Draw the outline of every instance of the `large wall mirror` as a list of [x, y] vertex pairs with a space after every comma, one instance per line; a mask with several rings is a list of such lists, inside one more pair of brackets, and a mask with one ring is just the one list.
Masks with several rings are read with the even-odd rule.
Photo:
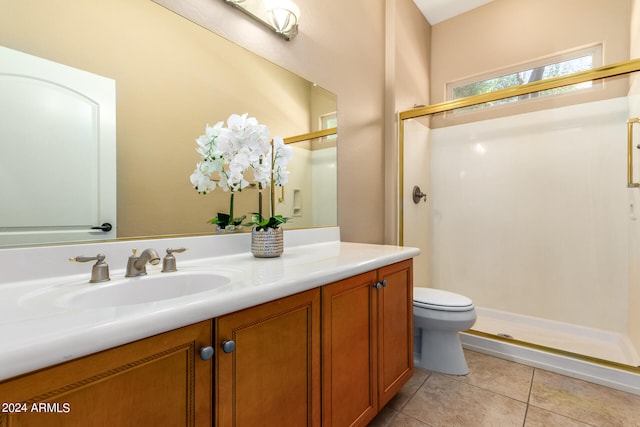
[[[269, 127], [272, 136], [293, 137], [335, 126], [336, 95], [244, 49], [152, 1], [115, 0], [107, 2], [100, 0], [49, 1], [25, 0], [20, 2], [5, 2], [0, 19], [0, 45], [114, 80], [116, 88], [117, 200], [116, 238], [127, 238], [212, 233], [216, 230], [206, 221], [228, 208], [229, 194], [218, 189], [208, 195], [200, 195], [192, 188], [189, 178], [198, 160], [195, 139], [204, 132], [206, 124], [226, 120], [231, 113], [247, 113]], [[336, 166], [336, 134], [294, 142], [295, 160], [290, 164], [291, 175], [288, 186], [278, 189], [278, 213], [292, 217], [291, 228], [337, 225]], [[252, 212], [256, 210], [257, 197], [250, 188], [236, 195], [236, 212]], [[63, 149], [51, 147], [50, 162], [56, 162], [56, 156], [64, 153]], [[33, 209], [47, 209], [36, 197]], [[43, 176], [42, 185], [47, 186], [47, 180]], [[42, 243], [57, 243], [50, 239]]]

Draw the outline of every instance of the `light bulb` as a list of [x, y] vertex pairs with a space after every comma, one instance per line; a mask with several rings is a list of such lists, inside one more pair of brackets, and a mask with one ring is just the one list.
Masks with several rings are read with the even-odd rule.
[[297, 26], [300, 14], [300, 11], [297, 5], [291, 0], [264, 0], [265, 8], [266, 9], [269, 22], [276, 30], [279, 34], [293, 34], [297, 33]]

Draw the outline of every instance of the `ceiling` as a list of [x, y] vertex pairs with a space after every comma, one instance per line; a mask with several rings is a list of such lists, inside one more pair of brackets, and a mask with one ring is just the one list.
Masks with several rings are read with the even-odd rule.
[[493, 0], [413, 0], [430, 24], [433, 25], [476, 8], [492, 1]]

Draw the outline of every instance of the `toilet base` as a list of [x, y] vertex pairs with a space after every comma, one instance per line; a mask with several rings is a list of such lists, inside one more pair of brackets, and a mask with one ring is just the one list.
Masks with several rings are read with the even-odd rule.
[[419, 357], [415, 357], [414, 364], [427, 370], [446, 374], [457, 375], [466, 375], [469, 371], [463, 351], [458, 332], [453, 331], [431, 330], [421, 331], [420, 338], [420, 353]]

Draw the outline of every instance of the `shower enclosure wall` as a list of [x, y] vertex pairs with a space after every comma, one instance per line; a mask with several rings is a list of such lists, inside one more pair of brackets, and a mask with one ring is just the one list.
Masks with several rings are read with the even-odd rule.
[[[629, 96], [605, 99], [454, 125], [443, 125], [449, 117], [462, 117], [469, 113], [451, 108], [432, 114], [437, 106], [401, 113], [402, 187], [400, 236], [404, 245], [421, 247], [424, 254], [416, 262], [416, 285], [443, 289], [469, 296], [476, 304], [478, 315], [475, 331], [628, 366], [640, 366], [640, 318], [637, 314], [640, 301], [640, 189], [627, 186], [628, 119], [640, 116], [640, 78], [637, 71], [627, 76], [599, 80], [603, 85], [624, 84]], [[638, 123], [632, 141], [632, 153], [638, 157], [633, 172], [636, 181], [640, 179], [640, 127]], [[428, 194], [427, 202], [413, 203], [410, 192], [416, 183]], [[630, 69], [640, 70], [640, 60], [634, 60]]]

